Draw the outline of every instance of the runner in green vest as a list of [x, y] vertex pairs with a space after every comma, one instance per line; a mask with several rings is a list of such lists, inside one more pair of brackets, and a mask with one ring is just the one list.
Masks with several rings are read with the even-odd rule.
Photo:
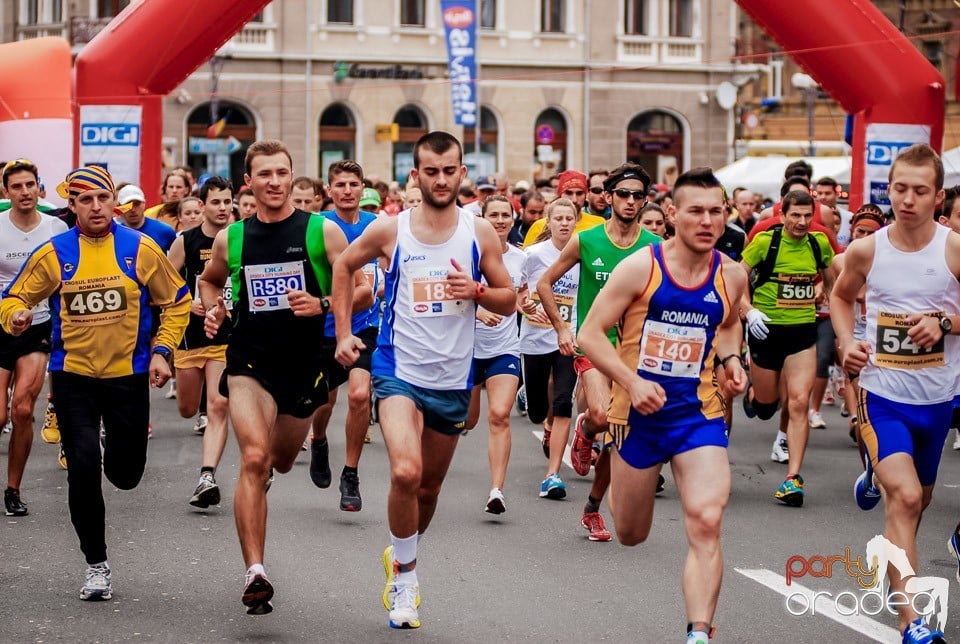
[[[639, 224], [640, 215], [651, 180], [641, 165], [626, 163], [612, 171], [604, 184], [605, 196], [613, 215], [602, 225], [580, 232], [571, 239], [557, 260], [544, 274], [536, 286], [544, 311], [550, 318], [558, 334], [559, 350], [565, 355], [575, 355], [577, 351], [575, 339], [565, 323], [553, 294], [553, 284], [576, 264], [580, 264], [580, 281], [576, 305], [578, 319], [585, 318], [594, 300], [618, 263], [641, 248], [660, 241], [660, 237], [643, 229]], [[581, 476], [588, 475], [591, 465], [594, 440], [607, 430], [606, 412], [610, 397], [610, 380], [593, 367], [587, 356], [577, 355], [574, 365], [580, 384], [577, 396], [578, 408], [586, 410], [577, 417], [571, 455], [574, 470]], [[608, 449], [602, 449], [595, 465], [595, 480], [582, 514], [581, 526], [590, 531], [590, 541], [610, 541], [612, 537], [605, 527], [599, 508], [610, 481]], [[613, 329], [607, 334], [612, 344], [617, 344], [617, 330]]]

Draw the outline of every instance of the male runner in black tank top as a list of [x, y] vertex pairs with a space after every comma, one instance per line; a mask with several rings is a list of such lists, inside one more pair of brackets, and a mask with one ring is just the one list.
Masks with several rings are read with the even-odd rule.
[[[323, 334], [324, 314], [330, 309], [330, 266], [346, 247], [346, 238], [337, 225], [293, 208], [290, 199], [293, 176], [291, 155], [281, 141], [259, 141], [246, 151], [245, 180], [257, 200], [257, 216], [238, 222], [216, 236], [212, 257], [200, 278], [199, 289], [206, 312], [205, 329], [209, 338], [217, 333], [226, 316], [221, 291], [229, 276], [235, 291], [225, 368], [220, 390], [229, 397], [229, 412], [241, 452], [241, 467], [234, 500], [237, 530], [247, 571], [242, 600], [249, 614], [271, 613], [273, 588], [264, 573], [263, 554], [266, 529], [266, 495], [272, 471], [289, 472], [310, 428], [311, 414], [328, 398], [320, 361], [319, 344]], [[357, 308], [371, 307], [374, 294], [359, 270], [354, 276], [358, 293], [353, 302]]]
[[[195, 507], [204, 508], [220, 504], [220, 491], [215, 479], [215, 473], [226, 443], [228, 406], [227, 399], [218, 391], [218, 384], [224, 370], [228, 330], [226, 326], [222, 327], [212, 339], [207, 337], [204, 328], [204, 309], [196, 290], [199, 277], [212, 255], [212, 248], [215, 236], [229, 224], [232, 207], [232, 186], [225, 178], [214, 176], [201, 185], [199, 195], [204, 204], [202, 223], [177, 237], [168, 254], [169, 259], [185, 279], [193, 297], [190, 320], [182, 341], [175, 354], [175, 364], [179, 382], [176, 392], [178, 409], [182, 417], [191, 418], [196, 415], [205, 390], [208, 421], [203, 435], [202, 460], [199, 482], [189, 502]], [[224, 299], [231, 300], [228, 293]]]

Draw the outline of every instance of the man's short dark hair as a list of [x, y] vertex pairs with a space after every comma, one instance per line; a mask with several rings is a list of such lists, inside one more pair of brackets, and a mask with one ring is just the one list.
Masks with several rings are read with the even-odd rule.
[[200, 186], [198, 195], [200, 200], [205, 204], [206, 203], [208, 194], [211, 189], [218, 190], [230, 190], [232, 199], [233, 188], [232, 184], [225, 178], [218, 176], [213, 176], [209, 178]]
[[546, 201], [542, 194], [536, 190], [531, 190], [524, 193], [520, 198], [521, 209], [525, 209], [528, 203], [532, 201], [539, 201], [545, 203]]
[[414, 167], [419, 169], [420, 163], [420, 148], [426, 147], [436, 154], [442, 154], [450, 150], [451, 148], [456, 147], [458, 154], [458, 163], [462, 163], [462, 147], [459, 140], [454, 136], [448, 132], [437, 130], [428, 133], [420, 137], [416, 143], [413, 150], [413, 157]]
[[39, 180], [38, 169], [36, 165], [25, 159], [17, 159], [0, 165], [2, 168], [2, 184], [5, 189], [8, 187], [8, 176], [16, 172], [27, 171], [32, 173], [39, 185]]
[[810, 188], [810, 181], [805, 177], [801, 175], [792, 175], [786, 179], [781, 186], [780, 193], [781, 198], [785, 197], [788, 192], [790, 192], [790, 187], [799, 184], [805, 186], [808, 192]]
[[348, 159], [344, 159], [331, 164], [328, 169], [328, 184], [332, 184], [334, 175], [347, 173], [355, 175], [363, 184], [364, 178], [363, 170], [360, 164], [353, 160]]
[[785, 215], [792, 206], [809, 206], [814, 207], [815, 203], [814, 197], [807, 191], [795, 190], [784, 195], [782, 202], [781, 211]]
[[551, 189], [552, 185], [551, 179], [547, 178], [542, 178], [544, 179], [539, 179], [535, 181], [534, 187], [538, 189], [546, 187]]
[[717, 188], [723, 191], [722, 184], [710, 167], [698, 167], [687, 171], [680, 175], [676, 180], [672, 188], [673, 199], [678, 203], [680, 194], [683, 188], [688, 187], [693, 187], [709, 189]]
[[645, 191], [650, 187], [652, 181], [649, 175], [641, 165], [631, 162], [627, 162], [610, 171], [607, 178], [604, 182], [604, 190], [608, 192], [612, 192], [620, 182], [629, 179], [635, 179], [641, 181]]
[[784, 179], [789, 178], [795, 175], [800, 175], [806, 177], [809, 182], [813, 175], [813, 167], [808, 163], [803, 160], [790, 163], [786, 168], [784, 172]]
[[252, 160], [258, 156], [271, 156], [283, 153], [287, 158], [292, 171], [293, 165], [292, 158], [288, 148], [282, 141], [267, 139], [257, 141], [250, 145], [245, 153], [244, 166], [244, 173], [250, 176], [252, 168]]
[[836, 189], [839, 185], [837, 181], [831, 177], [822, 177], [816, 181], [815, 186], [828, 186], [832, 188]]

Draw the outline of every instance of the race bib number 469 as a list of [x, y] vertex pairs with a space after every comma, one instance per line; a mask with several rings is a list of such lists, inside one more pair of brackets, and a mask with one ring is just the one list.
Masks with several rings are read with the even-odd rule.
[[944, 339], [942, 338], [932, 347], [925, 349], [914, 343], [907, 333], [913, 325], [907, 322], [908, 314], [879, 311], [877, 321], [876, 351], [873, 356], [873, 363], [877, 366], [905, 369], [919, 369], [943, 366], [945, 364]]
[[248, 296], [249, 310], [253, 313], [290, 309], [287, 294], [290, 290], [305, 290], [305, 280], [302, 262], [287, 262], [274, 264], [244, 266], [244, 278]]
[[74, 326], [97, 326], [115, 323], [126, 316], [128, 305], [127, 294], [122, 276], [112, 276], [73, 280], [63, 283], [61, 290], [63, 312]]

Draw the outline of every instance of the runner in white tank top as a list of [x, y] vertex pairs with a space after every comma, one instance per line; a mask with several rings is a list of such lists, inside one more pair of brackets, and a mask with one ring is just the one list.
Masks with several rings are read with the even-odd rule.
[[[956, 333], [960, 333], [960, 235], [939, 226], [932, 217], [943, 196], [943, 165], [936, 153], [925, 143], [906, 148], [890, 167], [889, 196], [897, 221], [867, 238], [853, 242], [847, 251], [843, 270], [832, 292], [831, 309], [844, 368], [851, 374], [861, 370], [859, 410], [861, 437], [869, 462], [853, 488], [859, 508], [870, 510], [882, 499], [876, 484], [883, 487], [886, 519], [884, 535], [907, 554], [915, 574], [919, 575], [916, 537], [923, 511], [931, 499], [943, 446], [948, 431], [960, 362]], [[943, 636], [926, 625], [914, 610], [911, 597], [898, 607], [899, 623], [905, 642], [929, 642]], [[853, 335], [856, 297], [866, 284], [866, 340], [856, 340]], [[905, 592], [908, 580], [895, 573], [889, 580], [890, 592]], [[911, 591], [936, 591], [922, 584], [922, 577], [913, 577]], [[950, 543], [954, 553], [960, 542], [955, 534]]]
[[350, 298], [353, 287], [348, 275], [375, 259], [387, 262], [384, 317], [378, 346], [373, 359], [373, 385], [382, 430], [391, 465], [391, 487], [387, 502], [392, 544], [382, 553], [387, 581], [382, 597], [393, 628], [419, 628], [419, 591], [415, 569], [418, 537], [430, 524], [442, 484], [460, 434], [465, 427], [469, 406], [476, 306], [506, 317], [516, 309], [516, 292], [502, 258], [501, 244], [490, 224], [458, 209], [455, 202], [465, 172], [459, 140], [445, 132], [430, 132], [415, 143], [412, 179], [422, 191], [423, 204], [395, 217], [378, 219], [352, 244], [333, 267], [334, 310], [338, 343], [336, 359], [344, 365], [352, 364], [363, 345], [351, 332], [349, 304], [343, 306], [340, 298]]

